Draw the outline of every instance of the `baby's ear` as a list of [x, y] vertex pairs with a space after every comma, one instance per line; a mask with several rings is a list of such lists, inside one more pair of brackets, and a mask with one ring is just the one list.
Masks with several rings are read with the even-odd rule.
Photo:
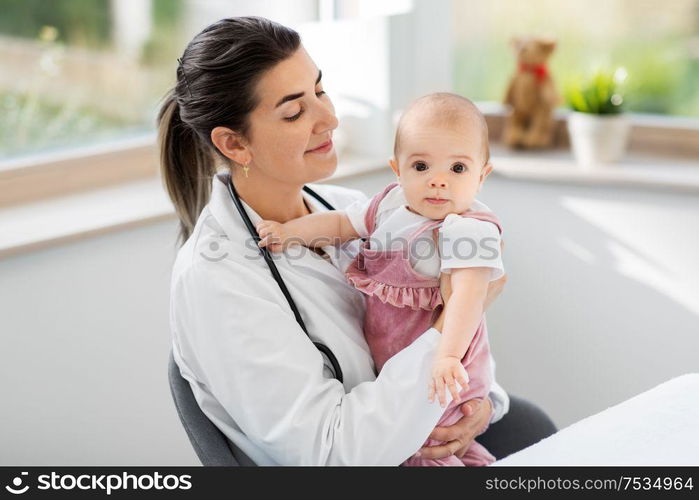
[[389, 164], [389, 165], [394, 172], [399, 179], [400, 177], [400, 175], [397, 162], [396, 162], [395, 158], [392, 157], [388, 160]]
[[492, 172], [493, 168], [492, 164], [490, 162], [486, 163], [482, 168], [482, 170], [480, 176], [480, 182], [479, 191], [482, 184], [491, 172]]

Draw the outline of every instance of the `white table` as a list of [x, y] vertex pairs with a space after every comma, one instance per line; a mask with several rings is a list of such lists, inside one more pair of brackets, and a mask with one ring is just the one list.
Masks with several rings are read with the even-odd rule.
[[495, 462], [490, 466], [590, 465], [699, 465], [699, 373], [691, 373], [674, 378], [630, 399], [571, 425], [527, 448]]

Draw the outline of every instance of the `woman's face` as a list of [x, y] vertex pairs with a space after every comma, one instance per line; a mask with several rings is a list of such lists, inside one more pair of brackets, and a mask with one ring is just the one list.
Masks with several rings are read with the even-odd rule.
[[251, 114], [247, 148], [250, 154], [250, 176], [259, 173], [284, 183], [299, 185], [328, 177], [335, 171], [337, 164], [337, 155], [332, 142], [332, 134], [338, 123], [331, 100], [323, 91], [320, 71], [302, 45], [293, 55], [279, 63], [263, 75], [256, 88], [259, 103]]

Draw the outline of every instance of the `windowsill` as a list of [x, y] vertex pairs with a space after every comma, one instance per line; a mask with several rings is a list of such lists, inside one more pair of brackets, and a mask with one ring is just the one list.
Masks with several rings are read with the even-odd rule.
[[[49, 198], [4, 207], [0, 206], [0, 226], [3, 230], [0, 234], [0, 259], [11, 257], [102, 234], [163, 221], [176, 219], [174, 209], [163, 187], [160, 177], [152, 177], [105, 187], [101, 187]], [[338, 179], [378, 170], [382, 162], [367, 158], [355, 158], [350, 162], [340, 163], [334, 176], [324, 182], [333, 182]]]
[[50, 247], [62, 243], [70, 242], [97, 235], [174, 218], [174, 209], [162, 186], [160, 178], [154, 178], [121, 184], [112, 187], [96, 189], [76, 194], [8, 207], [0, 208], [0, 227], [4, 228], [0, 235], [0, 259]]
[[536, 152], [532, 151], [513, 152], [498, 145], [491, 148], [494, 175], [516, 180], [590, 185], [624, 186], [699, 192], [699, 158], [686, 156], [677, 156], [673, 157], [636, 153], [629, 153], [617, 163], [584, 168], [577, 164], [570, 151], [561, 149]]
[[12, 159], [4, 159], [0, 161], [0, 208], [9, 207], [55, 197], [67, 196], [72, 193], [84, 192], [151, 178], [158, 174], [158, 160], [156, 146], [156, 137], [153, 133], [134, 136], [65, 150], [59, 150]]
[[[39, 200], [0, 208], [0, 259], [50, 247], [61, 243], [75, 241], [92, 236], [167, 220], [175, 220], [174, 210], [158, 176], [150, 177]], [[515, 180], [585, 185], [625, 186], [676, 190], [680, 192], [699, 192], [699, 160], [695, 157], [663, 157], [637, 153], [630, 154], [618, 164], [585, 170], [578, 167], [568, 150], [514, 152], [496, 144], [491, 149], [494, 175]], [[324, 182], [332, 183], [342, 179], [389, 169], [385, 158], [353, 157], [344, 155], [334, 176]]]

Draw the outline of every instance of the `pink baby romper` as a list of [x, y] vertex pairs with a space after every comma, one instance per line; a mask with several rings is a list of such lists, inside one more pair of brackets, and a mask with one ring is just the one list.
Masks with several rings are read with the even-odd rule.
[[[375, 228], [377, 208], [384, 197], [398, 183], [392, 183], [382, 192], [374, 196], [368, 208], [365, 218], [368, 236], [359, 253], [345, 271], [348, 280], [359, 290], [366, 294], [366, 314], [364, 322], [364, 333], [378, 372], [385, 362], [395, 354], [412, 343], [417, 337], [431, 327], [444, 307], [439, 286], [439, 279], [418, 273], [410, 264], [408, 250], [416, 237], [428, 230], [437, 230], [443, 221], [428, 220], [409, 236], [407, 245], [402, 249], [380, 251], [368, 247]], [[446, 426], [453, 424], [463, 417], [459, 406], [472, 398], [487, 398], [492, 382], [488, 336], [485, 322], [482, 317], [480, 324], [462, 361], [469, 375], [468, 389], [460, 393], [461, 403], [450, 402], [437, 425]], [[485, 466], [495, 461], [495, 457], [483, 446], [474, 440], [461, 459], [454, 455], [441, 459], [424, 459], [413, 456], [401, 465], [407, 466]], [[494, 223], [501, 233], [501, 225], [493, 213], [468, 210], [460, 215], [466, 217], [472, 217]], [[445, 444], [440, 441], [428, 438], [423, 446]], [[479, 434], [487, 430], [487, 425]], [[425, 380], [425, 398], [427, 392]]]

